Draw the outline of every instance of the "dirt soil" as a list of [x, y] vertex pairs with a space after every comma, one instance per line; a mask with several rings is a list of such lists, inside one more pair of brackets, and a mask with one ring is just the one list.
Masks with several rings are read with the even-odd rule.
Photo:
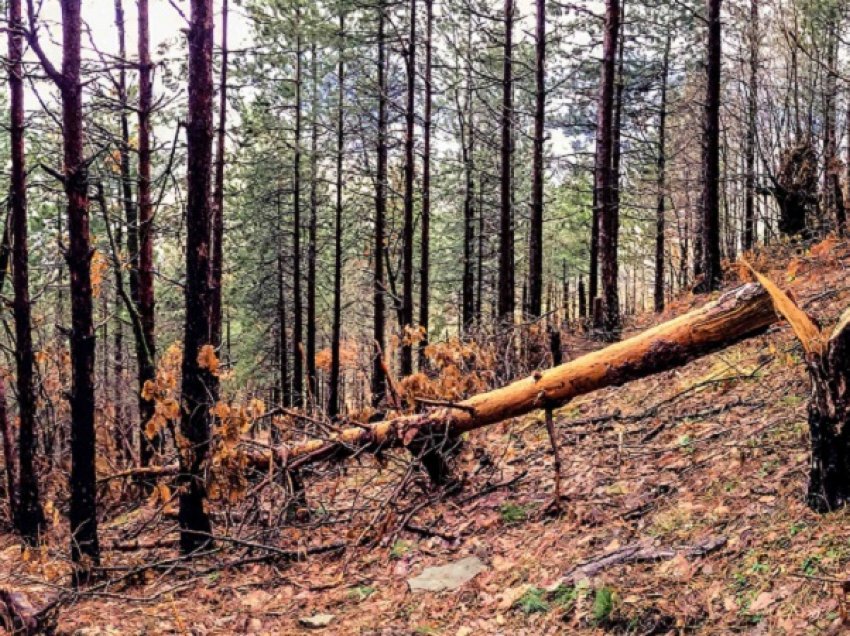
[[[563, 463], [561, 511], [553, 510], [553, 456], [541, 413], [474, 432], [459, 451], [456, 469], [466, 477], [462, 491], [441, 498], [428, 492], [423, 474], [393, 453], [380, 465], [372, 457], [335, 470], [334, 479], [308, 479], [309, 522], [288, 525], [273, 538], [281, 550], [337, 544], [345, 548], [294, 559], [290, 551], [269, 557], [269, 550], [251, 550], [254, 535], [240, 525], [249, 511], [217, 513], [217, 529], [238, 539], [191, 563], [181, 561], [173, 543], [175, 523], [156, 496], [140, 507], [106, 510], [103, 524], [104, 546], [114, 545], [132, 525], [140, 542], [164, 541], [166, 546], [130, 551], [105, 550], [104, 565], [111, 568], [111, 583], [69, 597], [62, 515], [56, 512], [56, 537], [42, 550], [22, 552], [13, 535], [0, 535], [0, 588], [20, 592], [37, 608], [63, 597], [54, 617], [59, 634], [437, 634], [453, 636], [480, 634], [729, 634], [840, 634], [846, 629], [850, 531], [848, 512], [815, 515], [804, 504], [808, 465], [806, 412], [809, 386], [799, 347], [787, 326], [779, 324], [766, 333], [678, 369], [582, 397], [554, 414]], [[831, 326], [850, 302], [848, 246], [830, 239], [809, 249], [781, 246], [754, 261], [825, 326]], [[407, 581], [428, 566], [442, 565], [476, 555], [487, 568], [455, 591], [411, 593]], [[663, 316], [641, 315], [629, 327], [636, 332], [706, 301], [689, 295], [672, 304]], [[591, 345], [577, 337], [566, 341], [569, 355]], [[312, 618], [326, 626], [305, 627], [302, 621]], [[740, 273], [730, 270], [730, 287]]]

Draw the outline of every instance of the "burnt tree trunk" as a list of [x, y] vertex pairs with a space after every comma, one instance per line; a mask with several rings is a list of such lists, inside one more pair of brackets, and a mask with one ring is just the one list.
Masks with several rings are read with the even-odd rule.
[[[161, 447], [162, 436], [158, 434], [150, 440], [144, 429], [154, 413], [154, 401], [145, 399], [142, 395], [142, 390], [146, 382], [155, 380], [156, 371], [155, 364], [156, 347], [155, 340], [155, 308], [153, 246], [154, 241], [151, 166], [151, 126], [153, 69], [149, 51], [149, 23], [148, 0], [138, 0], [139, 101], [138, 106], [138, 181], [137, 188], [138, 210], [136, 248], [128, 245], [137, 271], [137, 309], [141, 325], [142, 337], [136, 337], [136, 347], [140, 424], [140, 464], [145, 467], [149, 464], [155, 450]], [[128, 224], [128, 242], [136, 224]]]
[[211, 297], [209, 269], [210, 252], [211, 202], [210, 194], [213, 132], [213, 88], [212, 65], [213, 39], [213, 0], [192, 0], [189, 34], [187, 149], [186, 266], [184, 348], [181, 391], [183, 411], [179, 431], [188, 444], [181, 451], [181, 486], [179, 501], [180, 544], [183, 553], [191, 553], [210, 544], [211, 523], [203, 505], [206, 495], [205, 472], [209, 454], [211, 425], [209, 390], [214, 381], [208, 364], [203, 364], [202, 347], [209, 346]]
[[720, 133], [721, 51], [721, 0], [707, 0], [708, 33], [706, 63], [707, 81], [704, 111], [703, 150], [703, 177], [701, 201], [701, 247], [702, 265], [700, 273], [703, 279], [698, 286], [698, 291], [707, 292], [718, 289], [722, 277], [720, 253], [719, 188], [720, 179], [719, 150]]
[[[596, 206], [599, 211], [599, 249], [602, 262], [602, 282], [604, 299], [602, 317], [594, 310], [594, 322], [601, 317], [606, 339], [617, 339], [619, 332], [619, 304], [617, 282], [617, 263], [618, 219], [614, 218], [613, 197], [613, 119], [615, 78], [616, 72], [615, 65], [619, 28], [619, 0], [606, 0], [605, 23], [603, 41], [603, 55], [597, 117], [596, 148], [596, 176], [595, 180]], [[596, 298], [592, 297], [595, 308]]]
[[311, 110], [310, 196], [310, 212], [308, 224], [307, 271], [306, 344], [306, 364], [307, 386], [312, 406], [318, 403], [318, 385], [316, 363], [316, 289], [318, 205], [318, 145], [319, 123], [319, 82], [317, 48], [314, 42], [311, 51], [311, 79], [312, 87]]
[[663, 312], [665, 304], [664, 285], [665, 225], [666, 175], [666, 157], [665, 153], [666, 133], [667, 101], [667, 93], [671, 36], [667, 35], [662, 65], [658, 138], [658, 153], [656, 166], [657, 190], [656, 229], [654, 295], [654, 307], [656, 312]]
[[342, 212], [344, 135], [345, 75], [345, 15], [342, 11], [339, 16], [339, 55], [337, 77], [338, 85], [337, 108], [336, 191], [334, 226], [334, 276], [331, 357], [331, 364], [329, 381], [328, 416], [333, 420], [340, 414], [341, 322], [342, 250]]
[[[90, 564], [99, 564], [100, 554], [97, 530], [95, 455], [96, 439], [94, 420], [95, 406], [94, 382], [95, 340], [90, 264], [92, 252], [89, 225], [88, 166], [84, 152], [84, 128], [81, 71], [81, 0], [62, 0], [63, 57], [61, 71], [57, 70], [46, 56], [33, 30], [29, 31], [29, 42], [48, 76], [56, 83], [61, 95], [63, 134], [63, 184], [66, 195], [69, 243], [65, 253], [70, 275], [71, 313], [70, 354], [72, 371], [70, 399], [72, 425], [71, 430], [70, 518], [72, 559], [76, 564], [86, 558]], [[30, 23], [36, 19], [30, 3]], [[75, 575], [85, 578], [86, 573], [81, 571]]]
[[414, 184], [415, 162], [414, 148], [415, 132], [415, 110], [416, 38], [416, 0], [410, 0], [409, 33], [406, 55], [406, 75], [407, 79], [405, 117], [404, 203], [402, 238], [402, 293], [400, 313], [401, 363], [400, 372], [402, 376], [410, 375], [413, 370], [412, 345], [405, 330], [413, 327], [413, 279], [414, 267], [413, 263], [414, 221]]
[[[9, 62], [11, 162], [10, 187], [10, 217], [12, 240], [12, 268], [14, 295], [13, 303], [19, 420], [18, 446], [19, 498], [16, 506], [10, 446], [11, 431], [4, 440], [4, 446], [7, 450], [7, 471], [13, 515], [16, 529], [27, 542], [36, 543], [45, 523], [39, 495], [39, 486], [34, 464], [34, 456], [36, 439], [35, 396], [33, 377], [34, 360], [31, 327], [31, 311], [29, 290], [26, 163], [25, 152], [25, 132], [22, 17], [21, 0], [10, 0], [8, 42]], [[0, 381], [3, 403], [2, 424], [6, 430], [9, 426], [5, 406], [5, 385]]]
[[750, 0], [750, 23], [749, 27], [750, 49], [747, 107], [747, 128], [745, 144], [745, 200], [743, 246], [744, 251], [752, 250], [756, 240], [755, 197], [755, 150], [757, 117], [759, 32], [758, 21], [758, 0]]
[[302, 45], [300, 4], [296, 4], [296, 10], [295, 93], [295, 128], [293, 178], [293, 270], [292, 274], [293, 294], [292, 355], [292, 386], [293, 406], [301, 407], [303, 403], [303, 343], [301, 278], [301, 148], [302, 106], [301, 101], [303, 77], [302, 68]]
[[536, 0], [536, 25], [535, 36], [536, 48], [535, 71], [535, 103], [534, 120], [531, 215], [529, 230], [529, 279], [528, 313], [533, 318], [539, 317], [542, 312], [543, 272], [543, 235], [544, 183], [544, 137], [546, 88], [545, 83], [546, 21], [546, 11], [545, 0]]
[[377, 60], [377, 82], [378, 100], [376, 189], [375, 206], [373, 265], [373, 337], [375, 348], [372, 365], [371, 388], [373, 406], [377, 406], [384, 401], [386, 394], [386, 376], [382, 359], [385, 341], [385, 297], [386, 285], [384, 269], [385, 231], [387, 195], [387, 122], [386, 41], [385, 29], [386, 17], [386, 0], [379, 0], [378, 9]]
[[[459, 107], [457, 112], [464, 172], [464, 198], [463, 207], [464, 229], [462, 292], [462, 316], [461, 325], [463, 333], [469, 333], [475, 321], [475, 232], [475, 190], [474, 173], [475, 123], [473, 107], [472, 61], [468, 55], [466, 60], [465, 87], [465, 103], [463, 108]], [[472, 31], [472, 20], [467, 23], [467, 46], [471, 51]]]
[[[603, 331], [604, 339], [612, 342], [619, 339], [621, 330], [620, 303], [618, 288], [619, 252], [621, 157], [621, 133], [623, 112], [625, 28], [624, 30], [625, 0], [621, 0], [620, 11], [620, 27], [618, 37], [618, 58], [616, 76], [614, 105], [610, 199], [603, 219], [607, 224], [604, 235], [606, 249], [602, 266], [603, 289]], [[625, 309], [628, 313], [628, 277], [626, 277], [626, 290]], [[615, 269], [611, 272], [612, 263]]]
[[425, 351], [428, 343], [430, 300], [430, 249], [431, 191], [431, 162], [432, 96], [433, 91], [432, 78], [433, 4], [433, 0], [425, 0], [426, 11], [424, 101], [423, 131], [422, 188], [420, 279], [419, 327], [424, 331], [419, 347], [419, 369], [424, 369], [426, 365]]
[[504, 32], [501, 123], [500, 193], [499, 257], [498, 264], [498, 304], [497, 311], [499, 319], [503, 324], [513, 324], [515, 304], [514, 233], [512, 178], [513, 136], [513, 28], [515, 7], [514, 0], [504, 0]]
[[[221, 69], [219, 79], [219, 100], [214, 182], [213, 191], [211, 233], [210, 296], [210, 343], [220, 352], [222, 341], [222, 285], [223, 263], [223, 239], [224, 185], [227, 95], [228, 59], [228, 0], [222, 0]], [[216, 384], [215, 398], [217, 398], [217, 379]]]
[[850, 503], [850, 362], [850, 310], [844, 315], [828, 340], [822, 355], [811, 357], [808, 364], [811, 381], [811, 400], [809, 404], [808, 415], [811, 443], [811, 463], [807, 499], [809, 506], [818, 512], [826, 512], [840, 508]]
[[[131, 303], [136, 303], [138, 298], [137, 256], [138, 246], [138, 237], [137, 233], [138, 215], [133, 199], [130, 154], [130, 141], [126, 79], [126, 70], [123, 65], [119, 70], [118, 81], [119, 118], [120, 131], [119, 162], [121, 189], [121, 202], [129, 236], [131, 224], [135, 242], [132, 251], [130, 270], [135, 288], [131, 290]], [[127, 424], [127, 415], [122, 398], [122, 383], [124, 374], [123, 355], [123, 325], [120, 313], [122, 291], [116, 287], [115, 302], [115, 317], [113, 379], [113, 400], [115, 411], [113, 431], [117, 447], [122, 450], [122, 455], [128, 460], [132, 458], [127, 439], [132, 439], [132, 433]], [[119, 57], [123, 62], [127, 57], [125, 35], [125, 20], [122, 0], [115, 0], [115, 22], [119, 45]], [[114, 257], [123, 251], [124, 238], [123, 225], [119, 223], [116, 229]], [[132, 304], [129, 308], [132, 315], [136, 307]], [[106, 225], [110, 221], [105, 219]]]
[[577, 288], [578, 302], [578, 315], [581, 320], [585, 320], [587, 317], [587, 305], [585, 285], [583, 277], [580, 276]]

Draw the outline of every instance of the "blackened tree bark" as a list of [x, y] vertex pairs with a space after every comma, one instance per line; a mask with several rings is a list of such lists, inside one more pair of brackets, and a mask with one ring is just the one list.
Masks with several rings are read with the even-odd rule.
[[811, 442], [811, 462], [807, 497], [809, 506], [818, 512], [828, 512], [847, 505], [850, 501], [850, 430], [850, 394], [847, 389], [850, 385], [850, 311], [845, 313], [825, 344], [822, 355], [807, 354], [812, 396], [809, 405], [808, 414]]
[[504, 0], [504, 39], [502, 93], [501, 126], [500, 206], [498, 301], [497, 313], [500, 320], [505, 324], [512, 324], [515, 307], [514, 248], [514, 234], [512, 196], [513, 119], [513, 87], [512, 68], [514, 7], [514, 0]]
[[825, 48], [824, 75], [822, 87], [823, 113], [823, 120], [822, 157], [823, 161], [822, 186], [820, 195], [821, 207], [821, 217], [820, 222], [823, 227], [830, 227], [831, 221], [830, 217], [837, 202], [834, 198], [833, 176], [837, 176], [837, 168], [835, 164], [836, 150], [836, 130], [835, 111], [836, 89], [835, 61], [837, 50], [837, 42], [835, 30], [831, 25], [827, 27]]
[[598, 153], [596, 153], [594, 160], [594, 167], [593, 171], [594, 179], [594, 186], [592, 194], [592, 210], [589, 255], [588, 284], [588, 292], [591, 305], [598, 294], [599, 264], [599, 242], [601, 207], [595, 182], [598, 171]]
[[433, 92], [432, 79], [433, 10], [433, 0], [425, 0], [426, 14], [425, 55], [425, 88], [423, 126], [422, 189], [420, 279], [419, 327], [424, 331], [419, 350], [420, 368], [424, 368], [426, 361], [425, 350], [428, 344], [429, 315], [430, 307], [430, 239], [431, 199], [431, 140], [432, 118], [432, 96]]
[[415, 139], [416, 41], [417, 36], [416, 19], [416, 0], [410, 0], [409, 37], [406, 54], [406, 66], [407, 86], [405, 116], [404, 212], [402, 235], [402, 270], [401, 331], [402, 344], [401, 349], [401, 366], [400, 371], [402, 376], [410, 375], [413, 371], [412, 354], [412, 345], [404, 330], [413, 326], [413, 285], [414, 267], [413, 263], [414, 239], [414, 187], [415, 165], [414, 143]]
[[342, 11], [339, 16], [339, 43], [338, 78], [336, 180], [336, 188], [334, 242], [335, 251], [331, 355], [331, 365], [329, 383], [328, 416], [334, 420], [340, 412], [340, 375], [341, 361], [340, 357], [341, 337], [341, 311], [342, 261], [342, 213], [344, 136], [345, 46], [345, 15]]
[[[221, 69], [219, 79], [219, 97], [218, 120], [212, 211], [211, 236], [210, 291], [211, 295], [210, 342], [219, 351], [222, 341], [222, 284], [223, 262], [223, 233], [225, 149], [227, 97], [228, 57], [228, 0], [222, 0]], [[217, 389], [213, 396], [218, 398]]]
[[707, 0], [707, 9], [708, 33], [706, 66], [707, 72], [707, 83], [704, 113], [703, 162], [703, 179], [701, 203], [701, 229], [702, 279], [697, 291], [706, 292], [718, 289], [722, 278], [720, 259], [719, 191], [720, 172], [719, 155], [720, 128], [719, 130], [721, 62], [721, 0]]
[[663, 312], [665, 304], [664, 284], [665, 228], [666, 174], [666, 157], [665, 153], [666, 135], [667, 101], [667, 94], [671, 38], [669, 34], [666, 39], [662, 65], [658, 137], [658, 153], [656, 165], [657, 191], [656, 224], [655, 264], [654, 293], [654, 307], [656, 312]]
[[182, 396], [183, 408], [180, 431], [187, 444], [180, 452], [181, 472], [179, 518], [181, 551], [190, 553], [209, 545], [211, 524], [204, 507], [206, 490], [204, 474], [209, 454], [211, 422], [209, 388], [213, 382], [211, 370], [201, 356], [202, 347], [210, 344], [211, 295], [209, 269], [210, 254], [211, 200], [210, 195], [213, 131], [213, 88], [212, 65], [213, 39], [213, 0], [192, 0], [189, 33], [189, 57], [187, 139], [187, 172], [186, 265], [184, 351], [182, 366]]
[[618, 244], [618, 219], [614, 216], [613, 197], [614, 178], [612, 169], [613, 151], [613, 125], [615, 66], [619, 27], [619, 0], [606, 0], [605, 23], [603, 41], [603, 55], [597, 119], [596, 146], [596, 169], [595, 190], [600, 222], [599, 245], [602, 264], [603, 308], [603, 320], [604, 338], [613, 340], [619, 336], [619, 313], [617, 248]]
[[755, 212], [755, 163], [758, 86], [758, 55], [759, 51], [758, 0], [750, 0], [750, 20], [749, 31], [750, 43], [747, 115], [747, 129], [745, 143], [745, 198], [743, 248], [746, 251], [752, 250], [756, 239]]
[[[12, 267], [14, 294], [15, 351], [19, 417], [18, 456], [19, 476], [18, 480], [19, 494], [18, 502], [14, 500], [15, 485], [10, 464], [7, 470], [12, 506], [16, 529], [27, 542], [36, 543], [45, 523], [39, 496], [39, 486], [34, 465], [36, 434], [35, 410], [36, 406], [33, 379], [34, 362], [31, 329], [31, 311], [29, 293], [26, 162], [25, 157], [24, 71], [22, 62], [23, 50], [23, 29], [21, 0], [10, 0], [8, 42], [9, 64], [11, 160], [10, 189], [10, 217], [13, 239]], [[3, 393], [2, 425], [8, 426], [5, 404], [5, 384], [0, 382]], [[11, 456], [11, 448], [7, 445], [7, 464]]]
[[[53, 66], [41, 46], [37, 36], [35, 11], [32, 2], [28, 2], [29, 22], [28, 40], [47, 74], [56, 84], [61, 93], [63, 134], [63, 186], [66, 194], [69, 244], [65, 252], [70, 276], [71, 308], [72, 325], [70, 339], [72, 382], [70, 397], [72, 428], [71, 432], [70, 519], [72, 560], [77, 564], [85, 558], [91, 564], [99, 564], [100, 552], [97, 531], [95, 456], [96, 442], [94, 420], [95, 401], [94, 386], [95, 340], [90, 262], [92, 253], [89, 226], [88, 166], [84, 154], [84, 129], [81, 72], [81, 0], [62, 0], [63, 58], [61, 72]], [[77, 571], [76, 576], [85, 578], [87, 570]]]
[[584, 281], [583, 277], [580, 276], [577, 288], [578, 302], [578, 314], [580, 319], [585, 320], [587, 317], [587, 299]]
[[[121, 319], [119, 303], [123, 300], [128, 307], [137, 337], [141, 337], [141, 330], [136, 309], [138, 302], [138, 217], [133, 198], [130, 153], [130, 139], [128, 115], [128, 103], [125, 66], [122, 62], [118, 76], [119, 123], [120, 127], [119, 166], [121, 181], [121, 201], [129, 238], [132, 233], [133, 242], [131, 248], [130, 264], [131, 294], [129, 299], [123, 291], [123, 276], [121, 276], [121, 290], [116, 286], [115, 303], [116, 324], [113, 337], [114, 347], [113, 370], [113, 402], [115, 406], [115, 417], [113, 434], [117, 445], [128, 460], [132, 457], [129, 440], [133, 438], [127, 423], [127, 414], [123, 400], [121, 383], [124, 375], [123, 352], [123, 323]], [[127, 58], [125, 28], [125, 16], [122, 0], [115, 0], [115, 22], [119, 46], [119, 58], [123, 63]], [[123, 249], [124, 238], [123, 225], [117, 224], [114, 240], [116, 260]]]
[[545, 0], [536, 0], [536, 51], [535, 74], [535, 100], [533, 152], [531, 217], [529, 231], [529, 291], [528, 312], [531, 317], [540, 317], [542, 308], [543, 278], [543, 210], [544, 206], [543, 195], [544, 170], [543, 157], [546, 89], [545, 84], [546, 17]]
[[373, 265], [373, 337], [376, 348], [371, 379], [372, 404], [377, 407], [386, 397], [386, 378], [382, 358], [385, 341], [385, 306], [384, 297], [386, 286], [384, 271], [384, 262], [387, 183], [387, 90], [385, 60], [386, 50], [386, 37], [385, 33], [386, 13], [385, 0], [379, 0], [378, 7], [377, 59], [378, 120], [377, 143], [376, 189]]
[[[624, 55], [625, 37], [624, 32], [625, 0], [621, 0], [620, 9], [620, 27], [618, 37], [618, 58], [615, 85], [612, 150], [611, 183], [610, 200], [606, 206], [606, 212], [603, 218], [608, 225], [606, 229], [606, 252], [611, 250], [610, 246], [613, 239], [615, 258], [613, 262], [617, 270], [613, 274], [605, 269], [612, 264], [608, 257], [603, 263], [603, 326], [606, 339], [615, 340], [619, 338], [620, 324], [618, 282], [619, 255], [618, 250], [619, 237], [621, 162], [621, 134], [623, 111], [624, 73]], [[628, 276], [626, 282], [626, 311], [628, 311]]]
[[139, 389], [139, 406], [141, 426], [140, 439], [140, 464], [145, 467], [149, 464], [154, 452], [161, 444], [161, 435], [149, 440], [145, 432], [146, 424], [154, 414], [155, 406], [153, 400], [146, 400], [142, 395], [142, 389], [146, 382], [155, 380], [156, 371], [155, 366], [156, 345], [155, 338], [155, 303], [153, 249], [154, 240], [151, 165], [151, 115], [153, 106], [152, 73], [153, 69], [149, 51], [149, 21], [148, 0], [137, 0], [138, 6], [139, 99], [138, 106], [138, 181], [137, 188], [138, 214], [137, 245], [135, 249], [129, 244], [130, 236], [135, 224], [128, 224], [128, 245], [137, 271], [137, 307], [142, 329], [142, 338], [136, 337], [137, 370]]
[[298, 1], [296, 9], [295, 94], [295, 128], [293, 178], [293, 282], [292, 373], [292, 386], [293, 406], [300, 407], [303, 403], [303, 335], [302, 312], [301, 267], [301, 176], [302, 86], [303, 81], [302, 62], [301, 7]]
[[[471, 55], [467, 55], [466, 64], [465, 109], [458, 108], [458, 120], [461, 133], [461, 149], [465, 180], [464, 203], [464, 229], [462, 299], [462, 326], [464, 331], [469, 331], [475, 320], [475, 277], [474, 273], [475, 211], [474, 156], [475, 119], [473, 109], [473, 84]], [[467, 50], [471, 52], [472, 32], [472, 21], [469, 20], [467, 32]], [[468, 127], [465, 123], [465, 116], [468, 117]]]
[[308, 225], [307, 269], [306, 348], [306, 370], [308, 391], [314, 404], [318, 398], [318, 388], [316, 364], [316, 275], [317, 253], [318, 201], [318, 141], [319, 119], [319, 85], [317, 47], [314, 41], [311, 50], [311, 78], [312, 88], [311, 111], [310, 193], [310, 209]]
[[[280, 388], [279, 392], [284, 407], [292, 407], [292, 389], [289, 358], [289, 349], [285, 273], [285, 267], [283, 255], [282, 236], [278, 236], [278, 243], [277, 274], [278, 288], [277, 310], [278, 316], [278, 353]], [[281, 218], [280, 198], [278, 193], [277, 200], [277, 219]], [[283, 232], [279, 230], [279, 235]]]

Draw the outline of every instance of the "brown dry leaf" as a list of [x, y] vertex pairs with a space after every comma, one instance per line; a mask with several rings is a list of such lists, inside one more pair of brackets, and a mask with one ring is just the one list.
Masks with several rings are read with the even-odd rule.
[[197, 358], [197, 362], [202, 369], [207, 369], [214, 375], [218, 374], [219, 361], [214, 348], [211, 344], [204, 344], [199, 350]]
[[820, 330], [806, 313], [798, 307], [788, 294], [783, 291], [768, 278], [760, 273], [745, 261], [743, 261], [749, 268], [758, 281], [768, 292], [773, 302], [775, 310], [788, 321], [807, 353], [821, 356], [824, 350], [824, 336]]
[[837, 239], [832, 234], [820, 242], [810, 248], [810, 254], [814, 257], [822, 260], [830, 257], [837, 243]]
[[747, 609], [751, 613], [758, 613], [772, 605], [776, 600], [773, 594], [766, 592], [761, 592]]

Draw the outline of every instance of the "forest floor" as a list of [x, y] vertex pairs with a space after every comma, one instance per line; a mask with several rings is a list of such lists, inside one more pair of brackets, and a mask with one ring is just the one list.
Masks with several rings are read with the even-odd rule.
[[[672, 371], [582, 397], [554, 414], [561, 449], [564, 500], [560, 514], [547, 511], [554, 488], [553, 456], [541, 414], [472, 433], [456, 461], [467, 478], [462, 492], [429, 504], [425, 494], [412, 495], [404, 519], [382, 519], [382, 532], [373, 527], [382, 502], [367, 500], [366, 511], [348, 523], [287, 531], [289, 545], [346, 543], [346, 550], [293, 562], [250, 563], [243, 544], [227, 548], [236, 566], [185, 570], [176, 567], [79, 596], [58, 611], [58, 631], [67, 634], [285, 634], [315, 631], [331, 634], [443, 634], [690, 633], [818, 634], [844, 631], [850, 587], [850, 510], [817, 516], [804, 505], [808, 466], [806, 411], [808, 384], [800, 350], [787, 325], [777, 324], [766, 333]], [[804, 252], [780, 247], [756, 262], [825, 325], [832, 325], [850, 301], [849, 246], [829, 240]], [[61, 567], [53, 557], [65, 547], [58, 544], [22, 563], [17, 541], [0, 535], [0, 588], [20, 590], [37, 607], [56, 597]], [[411, 592], [407, 581], [428, 566], [441, 566], [471, 555], [480, 558], [485, 570], [453, 592]], [[361, 497], [364, 481], [383, 479], [374, 461], [367, 460], [335, 481], [336, 497]], [[106, 553], [105, 564], [120, 567], [176, 557], [173, 547], [150, 552]], [[629, 329], [636, 332], [706, 301], [689, 295], [670, 306], [663, 316], [639, 315]], [[150, 504], [104, 524], [105, 537], [150, 508]], [[565, 344], [578, 350], [590, 346], [578, 339]], [[174, 528], [162, 521], [154, 537]], [[354, 548], [374, 534], [374, 544]], [[327, 626], [303, 626], [312, 619]]]

